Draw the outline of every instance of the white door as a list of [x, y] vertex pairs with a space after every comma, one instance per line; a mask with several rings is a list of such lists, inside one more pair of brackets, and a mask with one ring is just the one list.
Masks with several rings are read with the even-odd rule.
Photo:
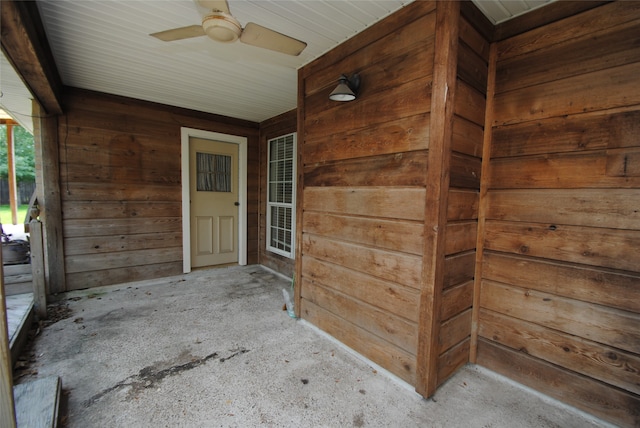
[[227, 143], [191, 137], [189, 144], [191, 251], [191, 267], [200, 267], [233, 263], [238, 263], [238, 219], [239, 205], [238, 192], [239, 188], [238, 177], [238, 144]]

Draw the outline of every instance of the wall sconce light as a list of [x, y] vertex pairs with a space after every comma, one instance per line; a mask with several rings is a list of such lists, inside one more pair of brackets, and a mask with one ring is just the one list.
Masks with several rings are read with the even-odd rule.
[[360, 85], [360, 76], [356, 73], [351, 76], [350, 78], [343, 74], [340, 76], [338, 85], [331, 93], [329, 96], [330, 99], [334, 101], [351, 101], [356, 99], [357, 95]]

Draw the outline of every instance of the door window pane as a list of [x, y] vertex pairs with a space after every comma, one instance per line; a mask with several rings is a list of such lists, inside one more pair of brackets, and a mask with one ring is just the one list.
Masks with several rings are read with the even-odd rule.
[[197, 191], [226, 192], [231, 192], [231, 156], [196, 152], [196, 158], [197, 180]]

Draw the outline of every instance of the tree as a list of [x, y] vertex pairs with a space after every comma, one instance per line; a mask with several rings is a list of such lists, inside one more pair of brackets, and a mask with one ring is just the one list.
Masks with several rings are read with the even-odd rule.
[[[13, 138], [15, 155], [16, 179], [17, 182], [35, 182], [35, 161], [34, 140], [32, 135], [25, 129], [21, 126], [13, 126]], [[0, 178], [8, 179], [7, 142], [6, 125], [0, 125]]]

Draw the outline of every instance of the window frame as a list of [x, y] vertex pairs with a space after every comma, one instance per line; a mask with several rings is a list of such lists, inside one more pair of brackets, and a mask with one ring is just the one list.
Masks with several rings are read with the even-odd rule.
[[[291, 133], [285, 134], [267, 140], [267, 166], [266, 185], [267, 189], [266, 200], [266, 229], [265, 238], [266, 250], [291, 259], [295, 259], [296, 227], [296, 199], [297, 177], [297, 131]], [[291, 203], [275, 202], [271, 202], [271, 166], [272, 162], [271, 157], [272, 142], [289, 137], [292, 136], [292, 158]], [[291, 241], [290, 246], [291, 250], [288, 252], [276, 247], [271, 246], [273, 228], [271, 211], [273, 207], [283, 207], [291, 209]]]

